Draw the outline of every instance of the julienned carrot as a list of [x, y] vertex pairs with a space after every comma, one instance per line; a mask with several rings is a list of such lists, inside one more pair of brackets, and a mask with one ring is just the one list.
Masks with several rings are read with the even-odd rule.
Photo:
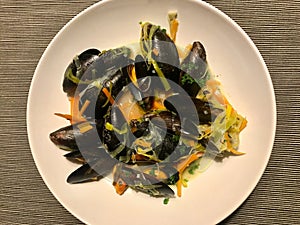
[[70, 114], [67, 114], [55, 113], [55, 115], [66, 119], [70, 121], [71, 124], [77, 123], [79, 122], [83, 122], [87, 120], [83, 117], [82, 116], [83, 112], [85, 111], [89, 104], [89, 102], [88, 100], [86, 101], [80, 111], [79, 108], [79, 101], [80, 97], [77, 95], [73, 97], [69, 97], [70, 105]]
[[80, 133], [84, 133], [88, 132], [88, 131], [93, 129], [93, 126], [89, 123], [91, 122], [85, 122], [83, 123], [82, 123], [78, 125], [77, 126], [80, 132]]
[[72, 115], [68, 114], [56, 113], [54, 115], [64, 118], [68, 120], [72, 121]]
[[176, 40], [176, 37], [178, 29], [179, 23], [177, 19], [177, 13], [175, 12], [171, 13], [169, 13], [169, 21], [170, 33], [170, 37], [173, 41], [175, 44]]
[[170, 27], [170, 31], [171, 39], [174, 41], [172, 42], [176, 42], [176, 37], [178, 29], [179, 24], [177, 19], [176, 19], [172, 21], [171, 22]]
[[79, 114], [81, 117], [89, 105], [90, 103], [90, 101], [88, 100], [86, 100], [81, 108], [79, 112]]
[[71, 114], [72, 118], [71, 122], [72, 124], [80, 122], [82, 122], [86, 121], [86, 119], [82, 117], [83, 110], [82, 113], [79, 108], [80, 95], [79, 97], [79, 95], [75, 95], [73, 98], [69, 98], [71, 106], [70, 105], [71, 109]]
[[138, 87], [136, 74], [135, 67], [134, 66], [130, 66], [128, 67], [129, 69], [129, 73], [128, 71], [129, 77], [136, 87], [137, 85]]
[[224, 136], [227, 144], [227, 148], [232, 154], [237, 155], [242, 155], [246, 154], [244, 152], [240, 152], [233, 148], [232, 146], [228, 132], [226, 132]]
[[181, 197], [182, 193], [182, 185], [183, 173], [189, 165], [198, 159], [202, 156], [202, 153], [195, 153], [188, 156], [188, 158], [184, 160], [180, 163], [177, 165], [177, 169], [179, 173], [179, 179], [176, 184], [177, 192], [177, 196], [180, 197]]
[[161, 99], [155, 99], [153, 103], [152, 110], [162, 110], [166, 109]]
[[145, 112], [141, 107], [135, 100], [134, 102], [134, 97], [131, 92], [125, 92], [119, 99], [118, 97], [118, 101], [116, 105], [118, 106], [122, 113], [124, 117], [128, 123], [129, 124], [131, 120], [135, 119], [139, 119], [142, 118], [145, 113]]
[[79, 111], [79, 102], [80, 98], [79, 95], [75, 95], [74, 97], [69, 99], [70, 100], [70, 104], [72, 119], [72, 123], [73, 121], [73, 120], [77, 120], [77, 117], [78, 119], [80, 114]]
[[177, 47], [178, 54], [180, 58], [184, 59], [188, 56], [191, 51], [192, 47], [192, 44], [188, 44], [185, 48], [186, 49], [182, 49]]
[[214, 79], [211, 79], [206, 81], [206, 85], [213, 91], [211, 92], [215, 92], [218, 87], [220, 86], [220, 82]]
[[151, 147], [151, 143], [150, 142], [146, 142], [145, 140], [140, 139], [136, 139], [134, 143], [139, 146], [145, 147], [146, 148], [150, 148]]
[[[74, 97], [69, 97], [70, 105], [70, 115], [68, 114], [55, 113], [55, 115], [59, 116], [68, 120], [70, 120], [71, 124], [82, 122], [86, 121], [86, 119], [82, 116], [84, 112], [87, 108], [89, 106], [90, 102], [89, 100], [86, 100], [80, 109], [79, 105], [80, 97], [79, 95], [75, 95]], [[112, 105], [114, 102], [114, 100], [107, 88], [103, 88], [102, 90]]]
[[239, 129], [240, 133], [247, 125], [248, 121], [244, 118]]
[[218, 89], [214, 91], [213, 94], [213, 95], [220, 104], [224, 105], [228, 105], [230, 104], [226, 97], [223, 95], [219, 89]]
[[203, 155], [198, 153], [194, 153], [190, 155], [184, 160], [180, 163], [178, 164], [177, 168], [180, 173], [183, 173], [184, 171], [190, 164], [196, 160], [201, 156]]
[[111, 104], [114, 104], [114, 100], [112, 96], [111, 95], [110, 91], [106, 88], [104, 88], [106, 87], [102, 88], [102, 92], [104, 93]]
[[123, 179], [119, 178], [116, 183], [115, 181], [113, 184], [113, 185], [115, 188], [117, 194], [121, 195], [128, 189], [128, 185], [125, 183]]
[[183, 174], [179, 173], [179, 179], [176, 184], [177, 192], [177, 196], [180, 197], [182, 196], [182, 175]]

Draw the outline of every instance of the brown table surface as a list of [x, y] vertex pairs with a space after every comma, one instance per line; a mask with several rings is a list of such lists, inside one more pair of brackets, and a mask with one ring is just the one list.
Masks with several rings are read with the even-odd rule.
[[[28, 143], [26, 128], [26, 107], [29, 87], [37, 63], [45, 49], [55, 35], [71, 18], [84, 9], [98, 1], [89, 0], [0, 0], [0, 131], [0, 224], [82, 224], [62, 207], [50, 192], [44, 183], [35, 166]], [[260, 51], [265, 60], [272, 78], [276, 94], [278, 123], [274, 148], [267, 168], [261, 180], [250, 196], [235, 212], [221, 223], [226, 224], [300, 224], [300, 153], [299, 149], [300, 137], [300, 46], [300, 0], [285, 1], [281, 0], [224, 0], [220, 1], [212, 0], [208, 2], [217, 7], [237, 22], [250, 36]]]

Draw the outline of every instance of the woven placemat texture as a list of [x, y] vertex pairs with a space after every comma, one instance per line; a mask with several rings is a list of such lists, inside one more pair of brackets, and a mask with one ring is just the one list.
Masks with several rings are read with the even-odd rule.
[[[0, 224], [83, 224], [65, 210], [53, 196], [45, 185], [34, 164], [28, 142], [26, 128], [26, 107], [29, 87], [37, 63], [48, 44], [56, 34], [71, 18], [84, 9], [98, 1], [92, 0], [0, 0], [0, 7], [0, 147]], [[269, 164], [263, 176], [258, 185], [249, 197], [234, 213], [220, 224], [300, 224], [300, 152], [299, 148], [300, 138], [300, 91], [300, 1], [266, 0], [221, 0], [212, 0], [208, 2], [220, 9], [237, 22], [250, 36], [260, 51], [266, 62], [274, 85], [277, 104], [278, 121], [275, 143]]]

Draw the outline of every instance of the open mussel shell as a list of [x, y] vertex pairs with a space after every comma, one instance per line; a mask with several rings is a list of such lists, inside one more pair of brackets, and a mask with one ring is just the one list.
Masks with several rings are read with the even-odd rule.
[[79, 56], [75, 56], [73, 60], [69, 65], [66, 70], [64, 76], [63, 85], [63, 91], [69, 95], [67, 96], [73, 96], [75, 92], [79, 82], [82, 77], [82, 76], [91, 64], [97, 59], [100, 52], [98, 49], [88, 49], [80, 54]]
[[142, 172], [137, 169], [133, 169], [123, 164], [119, 164], [115, 167], [114, 176], [114, 185], [118, 185], [120, 181], [124, 184], [137, 191], [139, 191], [148, 194], [153, 197], [161, 197], [170, 198], [174, 197], [174, 191], [166, 184], [156, 178], [155, 177]]
[[86, 118], [93, 119], [101, 119], [107, 112], [108, 108], [111, 104], [105, 93], [102, 91], [104, 87], [110, 94], [113, 97], [117, 96], [122, 89], [128, 82], [127, 75], [125, 75], [126, 71], [125, 69], [121, 69], [114, 71], [116, 70], [107, 71], [103, 80], [97, 80], [87, 86], [83, 91], [79, 90], [78, 94], [81, 94], [80, 105], [81, 106], [87, 101], [89, 101], [89, 105], [83, 113]]
[[130, 49], [126, 47], [119, 47], [121, 48], [110, 49], [102, 52], [98, 54], [96, 58], [90, 63], [86, 66], [81, 75], [80, 79], [80, 83], [81, 85], [88, 84], [95, 80], [100, 78], [104, 78], [105, 79], [107, 73], [113, 74], [118, 70], [125, 67], [131, 63], [132, 63], [132, 61], [129, 57], [131, 53]]
[[192, 48], [186, 58], [182, 62], [180, 67], [181, 69], [179, 83], [184, 90], [192, 97], [196, 97], [199, 92], [209, 78], [208, 67], [206, 56], [206, 52], [203, 45], [198, 41], [193, 43]]
[[166, 134], [163, 140], [160, 144], [153, 148], [153, 150], [157, 156], [160, 160], [165, 160], [173, 154], [178, 146], [179, 141], [180, 140], [176, 138], [176, 135], [170, 133], [166, 133]]
[[90, 120], [93, 119], [101, 119], [105, 114], [108, 108], [109, 104], [104, 104], [107, 102], [107, 98], [103, 92], [101, 92], [101, 88], [100, 88], [92, 83], [82, 92], [80, 100], [80, 109], [87, 100], [89, 102], [88, 106], [83, 113], [84, 116]]
[[193, 43], [191, 50], [188, 55], [183, 61], [181, 64], [181, 69], [183, 70], [190, 75], [195, 79], [200, 79], [204, 77], [207, 70], [207, 65], [206, 52], [203, 45], [198, 41], [197, 41]]
[[125, 67], [131, 63], [132, 61], [130, 58], [131, 51], [129, 48], [125, 47], [118, 47], [120, 48], [110, 49], [102, 52], [97, 59], [90, 69], [90, 72], [86, 74], [84, 79], [89, 80], [100, 78], [104, 76], [105, 76], [106, 72], [111, 71], [113, 71], [113, 73], [121, 68]]
[[128, 124], [126, 120], [118, 106], [114, 105], [108, 108], [108, 112], [104, 119], [105, 123], [101, 133], [101, 136], [103, 140], [103, 143], [107, 150], [111, 155], [113, 157], [123, 162], [129, 162], [130, 158], [131, 149], [127, 146], [131, 146], [131, 141], [135, 139], [134, 135], [132, 134]]
[[172, 161], [177, 160], [184, 155], [188, 155], [190, 150], [185, 147], [179, 143], [181, 136], [186, 138], [190, 140], [196, 140], [199, 134], [197, 128], [193, 123], [189, 124], [187, 123], [188, 119], [183, 121], [183, 127], [179, 117], [174, 113], [165, 110], [161, 111], [157, 111], [153, 111], [145, 114], [142, 120], [132, 120], [130, 126], [135, 130], [134, 134], [136, 138], [139, 138], [139, 140], [145, 140], [150, 143], [151, 143], [153, 152], [159, 160], [165, 160]]
[[157, 26], [150, 23], [144, 23], [142, 25], [140, 43], [142, 53], [149, 65], [150, 64], [155, 65], [154, 68], [155, 73], [159, 73], [157, 67], [159, 68], [166, 78], [178, 83], [179, 79], [179, 67], [180, 62], [178, 52], [176, 46], [172, 40], [166, 33], [166, 31]]
[[144, 119], [149, 121], [150, 120], [154, 125], [163, 129], [165, 128], [170, 132], [176, 134], [180, 134], [181, 129], [181, 125], [180, 118], [175, 114], [169, 111], [153, 111], [155, 112], [150, 112], [144, 115]]
[[163, 88], [161, 82], [153, 82], [153, 77], [157, 77], [158, 75], [153, 66], [150, 62], [141, 55], [137, 55], [135, 58], [134, 66], [135, 70], [135, 77], [130, 78], [133, 80], [133, 81], [138, 90], [143, 93], [150, 96], [154, 94], [153, 91], [154, 90]]
[[[83, 113], [84, 117], [90, 118], [101, 119], [107, 112], [108, 108], [111, 104], [110, 98], [108, 100], [107, 93], [114, 99], [118, 96], [122, 89], [130, 83], [129, 73], [130, 69], [133, 65], [133, 60], [127, 58], [123, 55], [112, 56], [111, 54], [105, 53], [102, 55], [93, 63], [84, 75], [82, 81], [82, 85], [86, 87], [84, 89], [78, 88], [77, 94], [81, 96], [80, 103], [80, 107], [87, 101], [90, 103]], [[93, 74], [94, 78], [93, 82], [86, 84], [84, 79], [91, 79], [89, 74]], [[104, 60], [104, 56], [107, 57], [113, 57], [110, 62], [108, 59]]]
[[[187, 118], [192, 121], [195, 122], [199, 121], [200, 122], [195, 124], [204, 124], [209, 123], [212, 121], [211, 108], [210, 104], [206, 101], [200, 99], [192, 98], [191, 97], [177, 94], [169, 97], [164, 101], [164, 106], [169, 110], [177, 114], [182, 118]], [[194, 109], [196, 110], [191, 110]]]

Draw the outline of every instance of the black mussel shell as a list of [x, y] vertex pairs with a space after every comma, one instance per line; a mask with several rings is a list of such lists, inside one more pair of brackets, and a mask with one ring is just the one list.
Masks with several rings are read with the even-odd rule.
[[[168, 97], [164, 102], [164, 106], [169, 110], [175, 113], [183, 116], [191, 120], [192, 121], [198, 122], [198, 120], [200, 124], [204, 124], [209, 123], [212, 121], [211, 108], [210, 104], [206, 101], [199, 99], [195, 98], [191, 98], [187, 96], [181, 95], [175, 95]], [[192, 101], [196, 110], [192, 110], [191, 106], [187, 103]]]
[[[66, 69], [63, 82], [63, 91], [69, 95], [67, 96], [73, 96], [75, 92], [79, 82], [75, 82], [75, 81], [70, 78], [70, 74], [74, 77], [78, 79], [78, 81], [82, 78], [82, 76], [91, 64], [97, 59], [100, 52], [98, 49], [88, 49], [80, 54], [77, 59], [78, 61], [79, 62], [75, 62], [76, 58], [76, 56]], [[79, 63], [80, 65], [77, 64]]]

